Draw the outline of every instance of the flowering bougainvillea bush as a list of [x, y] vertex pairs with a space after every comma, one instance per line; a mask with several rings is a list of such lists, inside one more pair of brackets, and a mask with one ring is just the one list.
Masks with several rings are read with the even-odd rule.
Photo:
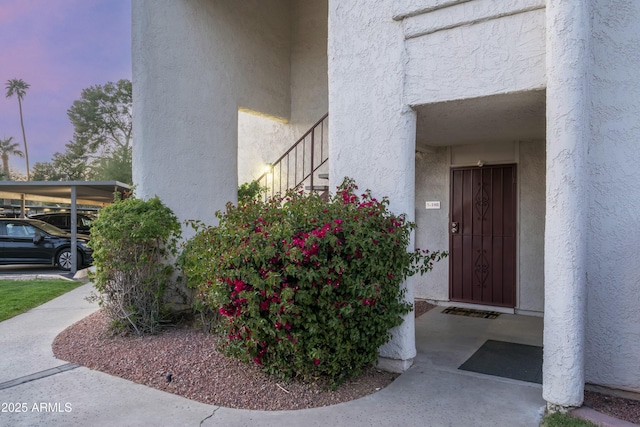
[[223, 332], [225, 353], [261, 365], [266, 372], [285, 378], [324, 375], [336, 384], [376, 361], [378, 348], [390, 339], [390, 329], [402, 323], [402, 315], [411, 311], [411, 304], [404, 301], [403, 279], [415, 273], [425, 273], [446, 254], [419, 250], [408, 252], [410, 233], [414, 226], [401, 215], [395, 215], [388, 210], [388, 200], [375, 200], [368, 191], [358, 195], [354, 180], [346, 179], [331, 200], [325, 201], [317, 195], [294, 192], [266, 201], [252, 200], [239, 207], [229, 204], [225, 213], [218, 213], [219, 226], [205, 228], [201, 223], [194, 225], [198, 231], [186, 247], [182, 257], [182, 267], [190, 286], [196, 289], [200, 305], [216, 310], [221, 316], [220, 326]]

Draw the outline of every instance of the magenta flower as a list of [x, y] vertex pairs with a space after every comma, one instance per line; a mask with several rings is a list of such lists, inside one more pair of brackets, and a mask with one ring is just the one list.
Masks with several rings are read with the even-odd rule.
[[226, 317], [232, 317], [235, 313], [235, 311], [231, 311], [222, 307], [218, 310], [220, 314]]
[[236, 279], [234, 283], [235, 287], [235, 292], [238, 293], [246, 289], [246, 287], [245, 283], [238, 279]]

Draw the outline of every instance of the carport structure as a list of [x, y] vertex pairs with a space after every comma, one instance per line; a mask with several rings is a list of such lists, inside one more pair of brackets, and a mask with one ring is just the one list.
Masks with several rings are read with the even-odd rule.
[[71, 235], [72, 273], [77, 272], [77, 204], [90, 205], [103, 207], [113, 202], [117, 194], [125, 198], [131, 191], [131, 186], [117, 181], [0, 181], [0, 198], [21, 200], [21, 217], [25, 217], [25, 200], [45, 202], [70, 204], [71, 218]]

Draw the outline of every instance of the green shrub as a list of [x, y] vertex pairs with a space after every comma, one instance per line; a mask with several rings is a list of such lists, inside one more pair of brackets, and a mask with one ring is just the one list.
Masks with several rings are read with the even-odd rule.
[[285, 378], [321, 374], [338, 383], [376, 361], [378, 348], [390, 339], [390, 329], [402, 323], [402, 315], [411, 311], [411, 305], [403, 301], [404, 289], [400, 286], [406, 277], [417, 272], [424, 273], [446, 254], [438, 252], [406, 251], [414, 224], [388, 210], [388, 200], [377, 201], [368, 191], [358, 197], [354, 192], [357, 188], [352, 180], [346, 179], [332, 199], [327, 202], [315, 194], [307, 195], [291, 191], [284, 197], [263, 202], [255, 199], [239, 207], [228, 204], [226, 213], [217, 213], [219, 226], [207, 228], [200, 223], [194, 225], [198, 231], [183, 253], [182, 264], [189, 286], [196, 289], [201, 304], [219, 312], [223, 319], [220, 323], [225, 339], [223, 349], [225, 353], [261, 365], [266, 372]]
[[[205, 241], [206, 237], [206, 233], [200, 232], [193, 238], [184, 243], [182, 252], [178, 258], [177, 262], [182, 272], [190, 276], [186, 284], [188, 288], [194, 289], [200, 294], [193, 298], [192, 309], [199, 321], [199, 325], [208, 333], [215, 332], [215, 328], [221, 319], [219, 311], [206, 301], [198, 283], [197, 277], [207, 277], [207, 272], [212, 267], [208, 259], [213, 255], [206, 247], [209, 243]], [[187, 222], [196, 230], [202, 230], [207, 227], [200, 221], [191, 220]]]
[[250, 182], [241, 184], [238, 188], [238, 205], [240, 206], [253, 200], [258, 198], [265, 193], [266, 189], [260, 186], [259, 181], [252, 181]]
[[137, 334], [156, 333], [161, 317], [162, 299], [173, 270], [166, 257], [176, 254], [177, 240], [181, 233], [181, 226], [173, 212], [156, 197], [145, 201], [131, 197], [124, 200], [118, 200], [113, 204], [102, 209], [98, 217], [92, 224], [92, 233], [90, 245], [93, 249], [94, 265], [96, 269], [92, 279], [99, 294], [97, 298], [100, 304], [106, 311], [115, 327], [132, 330]]

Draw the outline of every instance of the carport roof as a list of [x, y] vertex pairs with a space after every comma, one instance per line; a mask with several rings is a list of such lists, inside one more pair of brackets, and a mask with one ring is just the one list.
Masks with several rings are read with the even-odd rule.
[[22, 199], [22, 194], [26, 200], [71, 204], [71, 190], [74, 186], [76, 190], [76, 203], [86, 205], [96, 205], [100, 206], [114, 202], [114, 192], [124, 193], [130, 192], [132, 188], [128, 185], [117, 181], [0, 181], [0, 198], [9, 199]]

